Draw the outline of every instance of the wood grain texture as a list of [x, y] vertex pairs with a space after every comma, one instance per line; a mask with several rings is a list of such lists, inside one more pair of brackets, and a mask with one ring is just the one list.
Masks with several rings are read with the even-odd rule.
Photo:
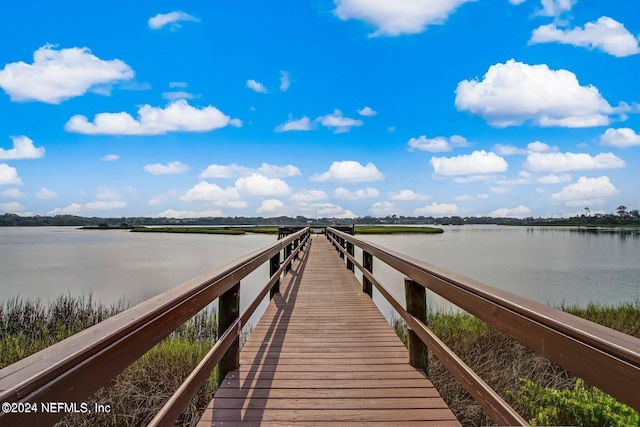
[[460, 426], [458, 422], [429, 380], [419, 371], [410, 366], [407, 350], [349, 270], [331, 245], [322, 237], [314, 237], [303, 257], [292, 264], [292, 270], [281, 283], [281, 292], [274, 297], [240, 353], [240, 368], [228, 374], [200, 421], [199, 427], [211, 426], [298, 425], [316, 426], [327, 425], [383, 425]]

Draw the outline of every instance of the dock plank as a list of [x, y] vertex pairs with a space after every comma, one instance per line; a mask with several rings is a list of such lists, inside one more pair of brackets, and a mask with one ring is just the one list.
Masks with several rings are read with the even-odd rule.
[[422, 373], [409, 365], [407, 350], [369, 297], [361, 291], [361, 286], [325, 238], [313, 237], [302, 259], [293, 263], [293, 274], [287, 275], [280, 286], [281, 293], [274, 297], [240, 353], [240, 369], [229, 373], [201, 418], [198, 426], [298, 426], [381, 425], [461, 426], [432, 384]]

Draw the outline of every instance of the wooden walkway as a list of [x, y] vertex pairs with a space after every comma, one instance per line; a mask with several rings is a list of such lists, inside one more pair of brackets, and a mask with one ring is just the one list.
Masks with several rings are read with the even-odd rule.
[[281, 294], [276, 295], [240, 353], [241, 369], [229, 373], [202, 417], [198, 427], [265, 425], [279, 426], [300, 425], [347, 425], [461, 426], [425, 375], [408, 364], [408, 352], [388, 323], [367, 295], [363, 293], [360, 285], [324, 236], [312, 237], [304, 257], [293, 264], [293, 271], [280, 286]]

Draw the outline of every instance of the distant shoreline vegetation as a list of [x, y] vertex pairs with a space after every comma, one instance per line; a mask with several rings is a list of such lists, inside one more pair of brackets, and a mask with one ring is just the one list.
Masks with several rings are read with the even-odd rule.
[[[96, 227], [90, 226], [80, 227], [84, 230], [129, 230], [133, 232], [164, 233], [199, 234], [234, 235], [257, 234], [278, 234], [278, 227], [195, 227], [191, 226], [173, 227], [131, 227], [125, 224], [118, 226], [100, 226]], [[355, 226], [355, 234], [363, 234], [367, 235], [374, 234], [437, 234], [445, 232], [442, 228], [425, 226]]]
[[329, 218], [310, 218], [302, 216], [256, 217], [211, 217], [189, 218], [145, 217], [121, 217], [117, 218], [85, 217], [73, 215], [38, 216], [24, 216], [8, 213], [0, 216], [0, 226], [72, 226], [106, 230], [117, 229], [131, 229], [140, 227], [157, 226], [175, 227], [184, 226], [199, 226], [258, 227], [267, 228], [281, 226], [309, 226], [313, 228], [336, 225], [377, 226], [400, 225], [437, 226], [483, 224], [521, 226], [567, 226], [590, 227], [640, 227], [640, 210], [630, 209], [621, 205], [616, 209], [616, 213], [607, 214], [593, 213], [588, 207], [584, 207], [584, 213], [568, 218], [546, 218], [538, 217], [516, 218], [476, 216], [472, 217], [451, 216], [447, 217], [389, 215], [384, 217], [365, 216], [347, 219]]

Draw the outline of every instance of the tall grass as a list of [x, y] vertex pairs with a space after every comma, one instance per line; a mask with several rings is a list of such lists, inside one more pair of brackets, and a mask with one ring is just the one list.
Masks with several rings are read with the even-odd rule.
[[[205, 308], [131, 365], [86, 401], [91, 409], [95, 403], [110, 406], [111, 410], [109, 414], [74, 414], [66, 417], [57, 424], [63, 426], [138, 426], [147, 424], [209, 350], [217, 339], [217, 322], [215, 310]], [[127, 305], [123, 301], [108, 307], [94, 302], [91, 297], [74, 297], [64, 295], [46, 305], [38, 300], [11, 299], [0, 305], [0, 367], [5, 367], [126, 309]], [[215, 390], [215, 373], [205, 383], [176, 424], [187, 426], [195, 425], [201, 412], [211, 399]]]
[[[473, 316], [463, 313], [429, 312], [427, 323], [429, 328], [469, 366], [521, 414], [527, 414], [529, 410], [518, 402], [522, 383], [521, 379], [527, 379], [544, 388], [567, 390], [575, 388], [577, 377], [509, 337], [499, 332]], [[465, 426], [493, 425], [492, 421], [481, 408], [434, 356], [430, 355], [430, 379], [459, 420]], [[570, 306], [561, 307], [564, 311], [636, 337], [640, 337], [640, 301], [613, 306], [590, 304], [586, 307]], [[393, 319], [393, 325], [401, 339], [406, 343], [406, 326], [402, 320]]]

